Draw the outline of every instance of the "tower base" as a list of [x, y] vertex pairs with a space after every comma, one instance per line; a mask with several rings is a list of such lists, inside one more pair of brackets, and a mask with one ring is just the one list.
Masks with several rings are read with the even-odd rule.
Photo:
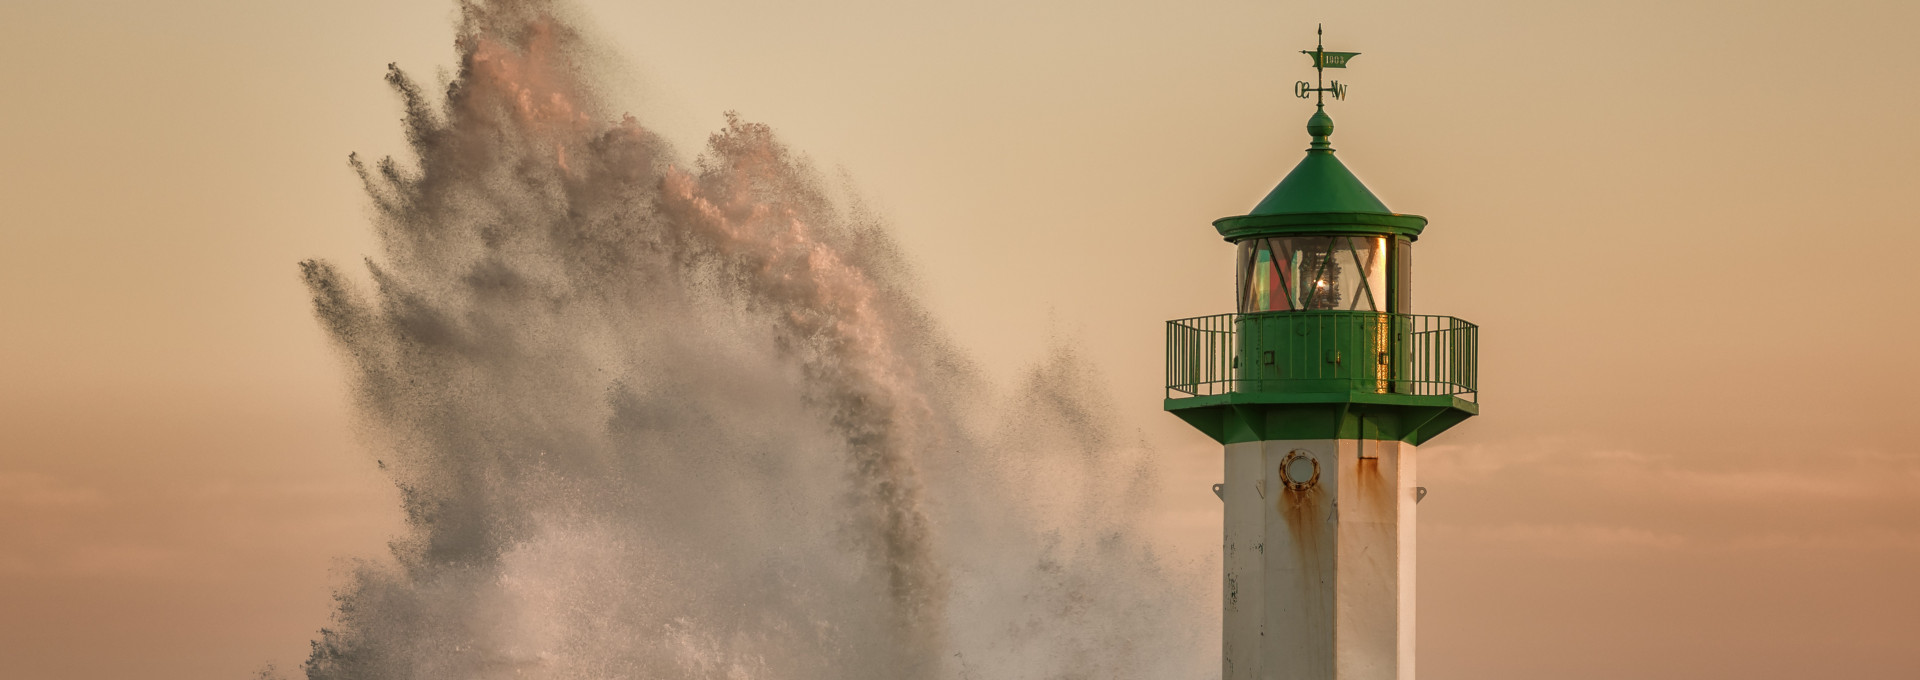
[[1225, 480], [1219, 492], [1225, 505], [1223, 680], [1410, 680], [1414, 677], [1415, 507], [1417, 500], [1414, 445], [1394, 440], [1354, 439], [1301, 439], [1236, 442], [1225, 446]]

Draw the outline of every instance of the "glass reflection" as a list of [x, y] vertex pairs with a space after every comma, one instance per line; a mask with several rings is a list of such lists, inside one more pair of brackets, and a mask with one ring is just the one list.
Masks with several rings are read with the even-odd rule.
[[1328, 310], [1359, 311], [1387, 311], [1387, 238], [1376, 236], [1301, 236], [1253, 239], [1239, 243], [1240, 312], [1244, 313], [1272, 311]]

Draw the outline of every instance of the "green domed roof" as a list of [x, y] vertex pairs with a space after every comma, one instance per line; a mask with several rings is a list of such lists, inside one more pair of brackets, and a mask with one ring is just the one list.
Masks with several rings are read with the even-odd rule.
[[1424, 217], [1394, 213], [1359, 180], [1335, 155], [1328, 138], [1333, 130], [1333, 121], [1323, 110], [1317, 110], [1306, 126], [1314, 139], [1306, 155], [1284, 179], [1246, 215], [1223, 218], [1213, 224], [1229, 242], [1259, 236], [1287, 233], [1393, 233], [1415, 239], [1427, 223]]
[[1331, 149], [1314, 149], [1248, 214], [1261, 215], [1343, 212], [1393, 214], [1336, 156]]

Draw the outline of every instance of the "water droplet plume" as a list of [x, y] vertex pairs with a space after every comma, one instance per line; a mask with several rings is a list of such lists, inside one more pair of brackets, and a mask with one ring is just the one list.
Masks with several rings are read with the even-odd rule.
[[381, 250], [360, 277], [324, 261], [301, 263], [318, 318], [348, 363], [358, 413], [403, 501], [407, 525], [387, 557], [359, 562], [340, 589], [334, 618], [316, 639], [305, 671], [311, 680], [542, 678], [1201, 678], [1214, 672], [1202, 570], [1158, 557], [1140, 527], [1154, 482], [1144, 445], [1109, 415], [1095, 370], [1066, 349], [1056, 350], [999, 399], [916, 299], [909, 268], [885, 228], [780, 143], [769, 127], [732, 117], [689, 162], [635, 118], [614, 113], [591, 80], [592, 47], [549, 1], [473, 0], [460, 5], [457, 70], [442, 95], [431, 94], [396, 67], [387, 78], [401, 98], [411, 159], [351, 162], [367, 186]]

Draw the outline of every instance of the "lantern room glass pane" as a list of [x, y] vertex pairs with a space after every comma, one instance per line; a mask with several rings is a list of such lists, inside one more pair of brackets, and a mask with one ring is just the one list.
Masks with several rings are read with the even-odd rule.
[[1386, 311], [1388, 254], [1386, 237], [1373, 236], [1304, 236], [1251, 239], [1240, 243], [1238, 252], [1239, 310], [1244, 313], [1275, 311], [1327, 310], [1358, 311]]

